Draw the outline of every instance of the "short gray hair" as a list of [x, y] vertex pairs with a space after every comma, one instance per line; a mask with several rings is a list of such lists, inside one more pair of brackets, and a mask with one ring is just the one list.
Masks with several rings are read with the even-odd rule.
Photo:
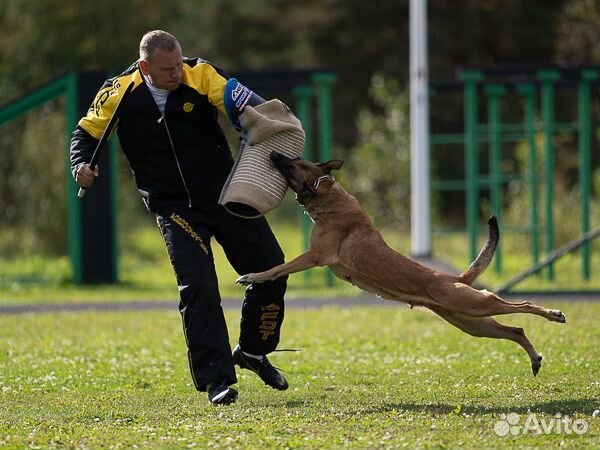
[[174, 51], [178, 47], [180, 46], [178, 40], [168, 32], [160, 30], [154, 30], [146, 33], [141, 39], [139, 48], [140, 60], [149, 61], [157, 50], [158, 49], [164, 50], [168, 52]]

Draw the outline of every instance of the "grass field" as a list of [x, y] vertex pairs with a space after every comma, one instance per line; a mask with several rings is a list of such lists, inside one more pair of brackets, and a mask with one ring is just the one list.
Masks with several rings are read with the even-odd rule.
[[[384, 307], [374, 298], [372, 307], [333, 307], [306, 310], [288, 309], [281, 347], [298, 348], [301, 352], [273, 354], [272, 361], [284, 369], [292, 387], [286, 392], [272, 391], [246, 370], [239, 373], [240, 402], [229, 407], [214, 408], [207, 403], [206, 395], [194, 392], [188, 371], [173, 274], [157, 231], [149, 225], [121, 238], [120, 284], [112, 286], [72, 286], [68, 258], [15, 255], [0, 257], [0, 305], [47, 303], [111, 303], [164, 300], [173, 301], [173, 311], [85, 312], [0, 316], [0, 448], [447, 448], [599, 448], [600, 440], [600, 404], [600, 364], [598, 360], [600, 303], [560, 303], [569, 321], [563, 326], [536, 317], [516, 316], [502, 318], [502, 322], [523, 326], [545, 361], [538, 378], [531, 377], [527, 355], [513, 343], [472, 338], [447, 325], [437, 317], [392, 303]], [[313, 269], [310, 274], [291, 275], [287, 297], [325, 298], [361, 296], [361, 291], [337, 279], [331, 286], [325, 269]], [[535, 276], [518, 287], [524, 289], [600, 289], [600, 276], [582, 282], [577, 254], [558, 262], [554, 282]], [[506, 271], [497, 275], [491, 267], [480, 281], [494, 288], [532, 263], [510, 240], [502, 256]], [[468, 265], [464, 235], [434, 236], [435, 255], [461, 269]], [[223, 297], [237, 308], [243, 292], [218, 246], [213, 246]], [[276, 224], [274, 230], [289, 259], [302, 251], [302, 240], [296, 224]], [[385, 234], [391, 246], [406, 254], [410, 251], [408, 236]], [[232, 342], [237, 338], [238, 313], [227, 309]], [[600, 254], [595, 243], [592, 270], [600, 266]]]
[[[539, 352], [544, 355], [544, 364], [537, 379], [531, 375], [527, 355], [512, 342], [472, 339], [433, 315], [392, 303], [384, 307], [374, 298], [374, 307], [288, 309], [281, 347], [301, 349], [297, 352], [274, 353], [272, 363], [283, 368], [291, 386], [288, 391], [278, 392], [264, 386], [253, 373], [238, 370], [240, 397], [237, 404], [222, 408], [209, 405], [205, 395], [194, 392], [188, 372], [180, 321], [176, 312], [97, 312], [26, 315], [0, 315], [0, 448], [302, 448], [311, 449], [346, 448], [515, 448], [598, 448], [600, 441], [600, 404], [600, 363], [598, 358], [600, 303], [553, 303], [564, 311], [569, 323], [562, 325], [523, 315], [502, 318], [502, 322], [523, 326]], [[232, 342], [237, 338], [238, 312], [226, 311]]]

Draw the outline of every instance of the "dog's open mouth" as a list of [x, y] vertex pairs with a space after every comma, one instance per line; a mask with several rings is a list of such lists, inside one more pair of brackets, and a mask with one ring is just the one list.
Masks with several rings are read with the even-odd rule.
[[269, 156], [270, 159], [273, 164], [278, 170], [283, 171], [289, 164], [292, 160], [281, 153], [280, 153], [276, 151], [272, 151]]
[[294, 159], [288, 157], [276, 151], [272, 151], [270, 154], [270, 159], [273, 165], [283, 176], [286, 180], [290, 188], [297, 194], [302, 191], [302, 184], [297, 181], [293, 176], [294, 172], [292, 163]]

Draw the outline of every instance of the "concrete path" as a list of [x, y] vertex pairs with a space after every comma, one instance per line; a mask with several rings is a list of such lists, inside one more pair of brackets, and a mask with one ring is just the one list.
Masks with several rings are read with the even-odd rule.
[[[168, 310], [177, 311], [178, 303], [177, 299], [166, 301], [145, 301], [69, 303], [6, 305], [0, 305], [0, 314], [18, 314], [64, 312], [103, 311], [133, 311]], [[383, 300], [373, 296], [364, 294], [365, 296], [322, 299], [308, 298], [294, 298], [286, 301], [286, 307], [304, 309], [319, 308], [331, 306], [344, 307], [362, 306], [397, 307], [403, 305], [392, 301]], [[600, 292], [585, 293], [581, 292], [574, 293], [570, 292], [558, 292], [554, 293], [516, 293], [503, 296], [504, 299], [517, 301], [525, 299], [540, 303], [560, 301], [600, 301]], [[225, 300], [222, 303], [224, 310], [241, 309], [241, 299]]]

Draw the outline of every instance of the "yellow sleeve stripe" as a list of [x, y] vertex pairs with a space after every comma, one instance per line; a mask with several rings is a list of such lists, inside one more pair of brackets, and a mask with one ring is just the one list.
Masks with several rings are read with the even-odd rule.
[[141, 84], [143, 80], [138, 70], [133, 73], [112, 79], [112, 84], [105, 84], [97, 94], [91, 106], [86, 115], [80, 120], [78, 125], [96, 139], [100, 139], [120, 99], [129, 83], [134, 80], [134, 89]]
[[224, 104], [224, 92], [227, 79], [218, 73], [214, 67], [207, 63], [200, 62], [192, 68], [184, 64], [184, 70], [182, 78], [182, 82], [196, 90], [201, 94], [207, 96], [211, 104], [215, 106], [221, 113], [226, 114]]

